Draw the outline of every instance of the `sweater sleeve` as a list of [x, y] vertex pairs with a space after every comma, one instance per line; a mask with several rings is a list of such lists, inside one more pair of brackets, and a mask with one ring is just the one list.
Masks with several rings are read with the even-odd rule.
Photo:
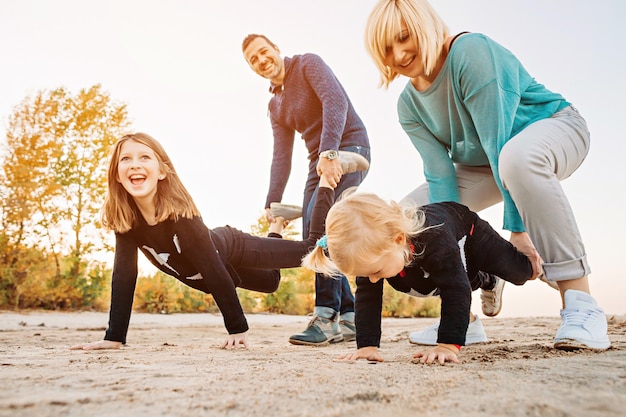
[[517, 110], [520, 104], [522, 91], [527, 88], [526, 81], [518, 75], [524, 71], [520, 63], [510, 52], [487, 41], [486, 37], [473, 37], [464, 41], [468, 45], [458, 51], [453, 62], [452, 73], [464, 98], [464, 103], [472, 119], [481, 144], [488, 159], [495, 181], [501, 192], [504, 204], [504, 228], [513, 231], [525, 231], [523, 223], [517, 208], [508, 191], [504, 188], [499, 175], [499, 154], [506, 142], [511, 138]]
[[381, 336], [381, 324], [382, 302], [384, 280], [382, 279], [375, 283], [371, 283], [367, 277], [356, 277], [357, 288], [355, 294], [355, 314], [356, 336], [357, 348], [372, 346], [379, 347]]
[[109, 322], [104, 339], [107, 340], [125, 343], [131, 315], [134, 294], [138, 271], [137, 260], [138, 262], [138, 250], [134, 241], [130, 238], [128, 234], [115, 234], [116, 240], [114, 262], [112, 274], [110, 310], [109, 315]]
[[427, 273], [428, 279], [438, 289], [441, 300], [441, 315], [437, 342], [443, 343], [464, 345], [469, 320], [472, 290], [459, 247], [458, 240], [461, 236], [459, 231], [464, 230], [465, 226], [463, 217], [456, 216], [453, 211], [448, 210], [449, 205], [443, 204], [424, 207], [428, 225], [433, 227], [419, 234], [419, 240], [424, 249], [417, 260]]
[[304, 68], [304, 72], [306, 80], [317, 97], [320, 101], [322, 106], [322, 128], [320, 142], [319, 152], [327, 150], [338, 150], [345, 127], [348, 115], [349, 103], [347, 94], [330, 68], [318, 55], [312, 54], [305, 54], [301, 57], [305, 61]]
[[225, 326], [229, 334], [242, 333], [248, 330], [248, 325], [239, 300], [235, 284], [211, 237], [212, 232], [205, 225], [200, 218], [196, 217], [192, 222], [186, 219], [179, 220], [179, 226], [181, 232], [178, 237], [182, 252], [199, 272], [223, 315]]
[[291, 171], [295, 132], [294, 130], [282, 125], [272, 117], [271, 121], [274, 140], [273, 145], [273, 154], [270, 175], [270, 184], [265, 204], [265, 208], [269, 208], [272, 202], [281, 202]]
[[415, 112], [415, 107], [411, 104], [409, 95], [402, 94], [398, 100], [397, 108], [400, 124], [419, 153], [422, 159], [424, 176], [429, 186], [429, 202], [433, 203], [449, 201], [460, 202], [460, 197], [454, 164], [445, 145], [439, 141], [426, 129], [422, 126]]
[[441, 316], [437, 342], [441, 343], [465, 345], [466, 334], [469, 323], [469, 318], [471, 302], [471, 287], [459, 255], [455, 258], [441, 260], [448, 266], [441, 269], [431, 272], [431, 278], [436, 284], [440, 291], [441, 303]]

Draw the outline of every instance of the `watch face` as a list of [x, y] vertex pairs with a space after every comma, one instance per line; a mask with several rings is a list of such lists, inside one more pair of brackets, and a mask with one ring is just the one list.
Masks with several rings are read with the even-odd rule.
[[330, 160], [336, 159], [338, 156], [338, 152], [335, 150], [327, 150], [329, 151], [325, 151], [320, 154], [321, 157], [324, 157]]

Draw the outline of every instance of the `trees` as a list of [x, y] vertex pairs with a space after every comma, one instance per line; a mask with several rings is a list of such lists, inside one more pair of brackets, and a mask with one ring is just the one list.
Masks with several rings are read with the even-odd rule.
[[[6, 148], [0, 171], [0, 194], [2, 198], [0, 209], [0, 221], [3, 227], [0, 233], [0, 289], [13, 289], [19, 294], [18, 288], [26, 282], [30, 271], [37, 268], [34, 256], [26, 256], [34, 250], [54, 265], [52, 286], [74, 285], [88, 275], [86, 270], [89, 257], [104, 240], [96, 220], [106, 189], [106, 156], [113, 143], [129, 126], [125, 104], [115, 103], [99, 84], [74, 94], [64, 88], [48, 91], [40, 91], [22, 101], [9, 118]], [[25, 258], [34, 260], [24, 263]], [[70, 280], [65, 285], [61, 281]]]

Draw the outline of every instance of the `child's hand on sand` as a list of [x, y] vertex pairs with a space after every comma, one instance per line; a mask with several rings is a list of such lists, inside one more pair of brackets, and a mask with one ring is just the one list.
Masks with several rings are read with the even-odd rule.
[[340, 361], [351, 362], [355, 361], [359, 359], [365, 359], [369, 361], [380, 362], [384, 361], [382, 357], [379, 353], [378, 348], [374, 346], [360, 348], [353, 352], [335, 357], [335, 361]]
[[446, 362], [460, 363], [457, 356], [458, 352], [457, 348], [453, 345], [443, 344], [439, 344], [438, 346], [434, 347], [421, 351], [417, 353], [412, 357], [415, 359], [419, 359], [419, 362], [429, 364], [437, 362], [442, 365]]
[[247, 332], [237, 334], [230, 334], [226, 340], [220, 345], [220, 348], [225, 349], [237, 349], [241, 347], [248, 349]]
[[119, 342], [106, 340], [101, 340], [95, 342], [79, 344], [70, 347], [70, 350], [94, 350], [115, 349], [119, 349], [123, 343]]

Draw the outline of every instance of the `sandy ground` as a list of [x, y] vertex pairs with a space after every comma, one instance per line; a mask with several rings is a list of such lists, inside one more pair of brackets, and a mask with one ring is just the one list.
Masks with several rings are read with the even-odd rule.
[[556, 351], [550, 343], [561, 320], [557, 317], [523, 318], [482, 318], [491, 341], [463, 348], [460, 364], [426, 365], [412, 363], [411, 354], [416, 348], [408, 342], [408, 333], [434, 323], [436, 319], [384, 319], [381, 350], [386, 362], [374, 364], [363, 361], [349, 363], [332, 361], [335, 356], [355, 349], [354, 342], [318, 347], [292, 346], [287, 341], [289, 335], [304, 330], [308, 317], [257, 314], [249, 316], [251, 349], [228, 352], [217, 348], [225, 333], [220, 316], [208, 314], [174, 315], [133, 314], [127, 347], [112, 351], [72, 351], [67, 348], [73, 344], [101, 339], [107, 322], [107, 313], [0, 312], [0, 416], [269, 416], [276, 417], [299, 416], [544, 416], [626, 416], [626, 316], [609, 317], [609, 332], [613, 347], [602, 353]]

